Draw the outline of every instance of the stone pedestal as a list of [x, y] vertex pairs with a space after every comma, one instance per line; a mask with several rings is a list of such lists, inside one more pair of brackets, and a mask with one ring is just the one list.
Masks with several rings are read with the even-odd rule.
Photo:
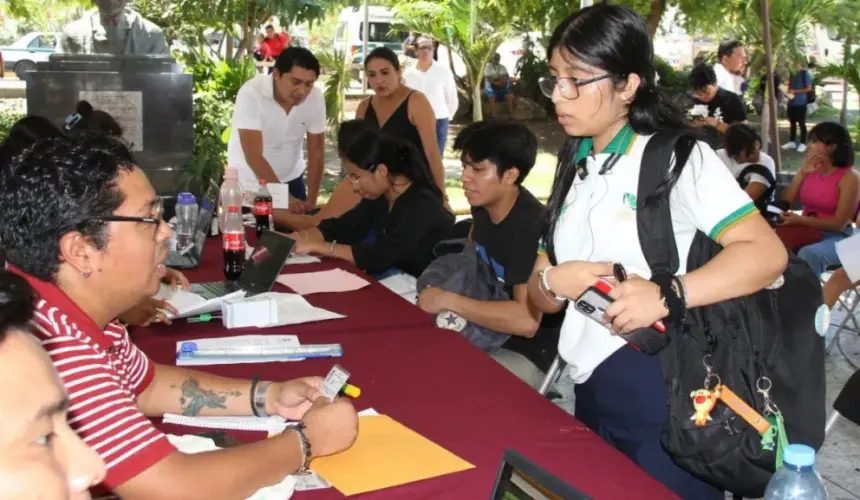
[[30, 73], [27, 88], [27, 108], [29, 114], [42, 115], [61, 127], [66, 117], [75, 110], [78, 100], [88, 100], [95, 109], [109, 112], [124, 129], [124, 139], [131, 144], [133, 153], [140, 167], [145, 170], [157, 192], [169, 196], [181, 191], [181, 177], [189, 162], [193, 146], [192, 75], [183, 73], [180, 65], [171, 57], [54, 54], [47, 63], [39, 63], [36, 70]]

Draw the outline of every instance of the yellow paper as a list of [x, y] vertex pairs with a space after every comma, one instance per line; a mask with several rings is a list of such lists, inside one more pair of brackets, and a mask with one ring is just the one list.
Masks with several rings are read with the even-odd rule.
[[429, 440], [385, 415], [360, 417], [357, 441], [350, 449], [339, 454], [314, 460], [310, 468], [347, 496], [373, 491], [474, 468], [474, 466]]

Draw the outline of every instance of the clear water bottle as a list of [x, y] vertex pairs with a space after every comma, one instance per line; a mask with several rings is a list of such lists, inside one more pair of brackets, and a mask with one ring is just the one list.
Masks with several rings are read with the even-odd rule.
[[826, 500], [828, 496], [819, 476], [814, 467], [815, 461], [815, 450], [809, 446], [798, 444], [791, 444], [784, 451], [784, 465], [773, 475], [768, 484], [765, 495], [763, 500]]
[[224, 230], [224, 222], [230, 206], [234, 206], [239, 207], [241, 214], [241, 209], [243, 202], [243, 191], [240, 183], [238, 179], [238, 171], [234, 168], [229, 167], [224, 169], [224, 180], [220, 188], [218, 212], [219, 225], [222, 231]]
[[182, 255], [193, 246], [193, 241], [194, 233], [198, 220], [198, 207], [195, 196], [191, 193], [187, 192], [182, 192], [177, 196], [176, 213], [176, 227], [177, 249]]

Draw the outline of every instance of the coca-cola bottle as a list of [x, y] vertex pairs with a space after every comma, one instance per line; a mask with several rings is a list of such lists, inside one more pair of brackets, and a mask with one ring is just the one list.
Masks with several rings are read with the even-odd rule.
[[222, 236], [224, 263], [224, 270], [225, 278], [232, 281], [236, 280], [240, 277], [244, 265], [246, 244], [244, 227], [242, 217], [238, 206], [233, 205], [228, 207], [223, 229]]
[[254, 211], [257, 238], [261, 236], [264, 230], [273, 230], [273, 199], [266, 186], [267, 181], [261, 178], [259, 181], [260, 186], [259, 190], [255, 193], [254, 202]]

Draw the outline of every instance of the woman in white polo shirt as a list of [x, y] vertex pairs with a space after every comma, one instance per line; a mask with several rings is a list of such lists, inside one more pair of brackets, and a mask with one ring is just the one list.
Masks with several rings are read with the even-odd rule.
[[[636, 225], [637, 189], [642, 153], [652, 134], [664, 128], [687, 128], [682, 113], [665, 99], [656, 86], [651, 43], [644, 20], [627, 7], [601, 4], [575, 12], [556, 29], [549, 46], [551, 76], [541, 80], [542, 91], [553, 99], [559, 122], [570, 137], [563, 147], [548, 209], [548, 223], [544, 238], [549, 253], [540, 255], [529, 285], [529, 296], [542, 311], [550, 313], [569, 307], [560, 334], [559, 353], [568, 364], [576, 386], [576, 417], [681, 497], [698, 500], [721, 499], [723, 493], [678, 467], [660, 445], [661, 432], [668, 416], [665, 387], [658, 358], [630, 348], [620, 335], [652, 324], [668, 315], [657, 285], [648, 280], [650, 271], [640, 246]], [[687, 253], [696, 231], [703, 231], [725, 247], [723, 251], [705, 266], [680, 278], [690, 308], [715, 303], [763, 289], [780, 275], [788, 258], [782, 245], [712, 149], [699, 142], [686, 165], [673, 168], [665, 183], [682, 270], [686, 268]], [[569, 304], [600, 277], [612, 274], [612, 263], [622, 263], [631, 276], [612, 291], [614, 302], [607, 311], [612, 331], [570, 308]]]

